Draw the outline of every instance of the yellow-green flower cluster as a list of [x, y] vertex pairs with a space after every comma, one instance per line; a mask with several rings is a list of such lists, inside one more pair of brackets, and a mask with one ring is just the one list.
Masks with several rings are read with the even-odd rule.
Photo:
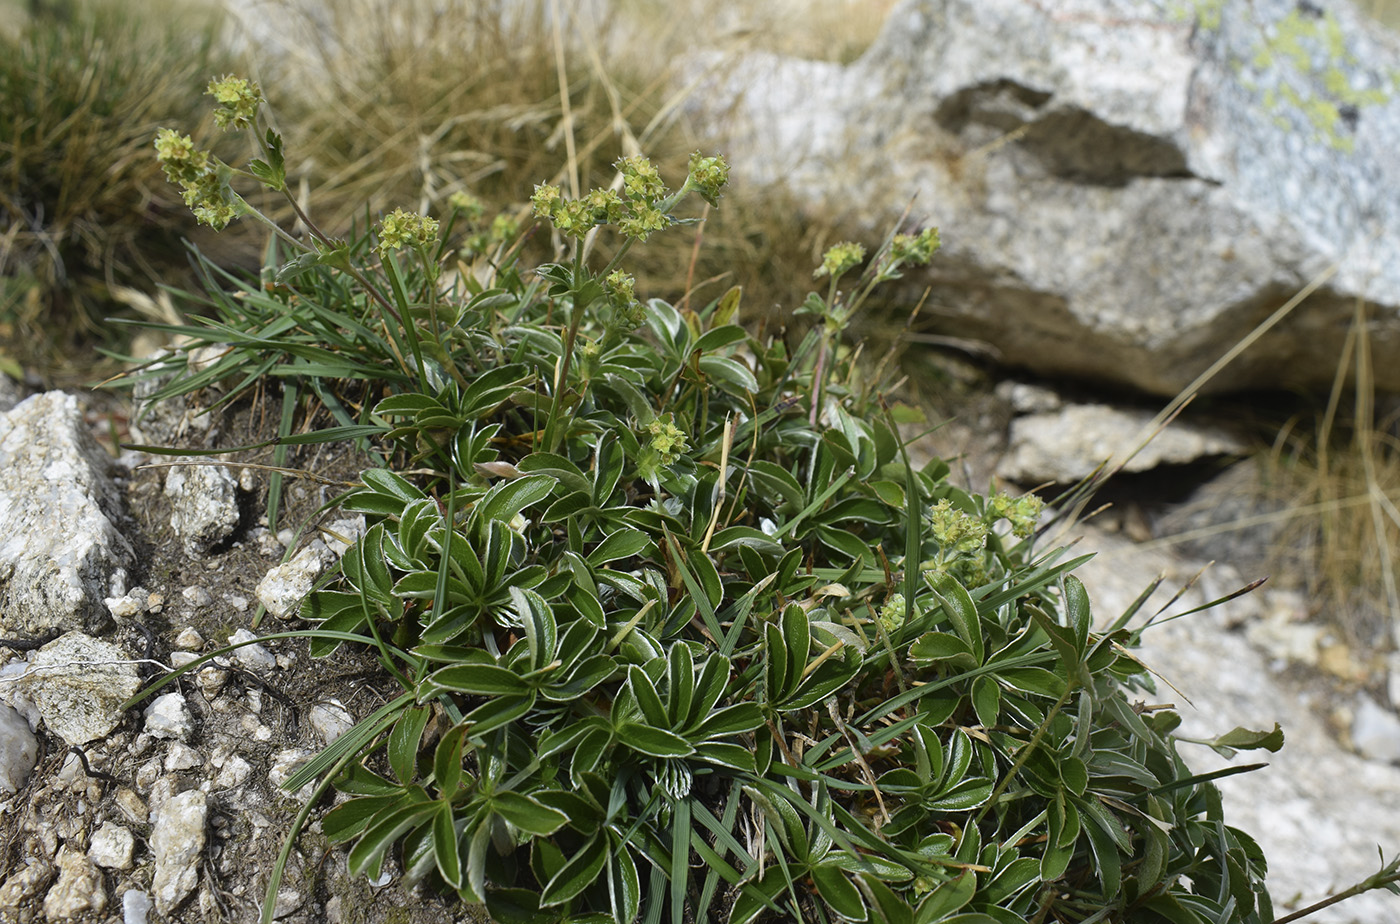
[[665, 196], [667, 191], [657, 169], [648, 158], [638, 155], [619, 159], [616, 165], [622, 174], [624, 191], [628, 199], [633, 201], [642, 200], [652, 204]]
[[896, 593], [891, 595], [879, 611], [878, 616], [879, 625], [887, 635], [893, 635], [904, 623], [906, 607], [906, 599], [902, 593]]
[[728, 183], [729, 167], [721, 156], [703, 156], [701, 152], [697, 151], [690, 156], [687, 186], [699, 193], [704, 200], [713, 206], [717, 206], [721, 190]]
[[653, 206], [645, 205], [638, 207], [634, 204], [634, 211], [619, 222], [619, 228], [625, 236], [640, 241], [645, 241], [651, 233], [664, 229], [671, 224], [670, 218], [659, 209]]
[[264, 99], [257, 85], [245, 79], [230, 75], [209, 81], [207, 95], [213, 96], [220, 106], [215, 112], [216, 124], [223, 129], [240, 129], [250, 127], [255, 120], [259, 108]]
[[422, 248], [436, 243], [439, 223], [434, 219], [397, 208], [380, 222], [378, 233], [378, 249], [383, 257], [407, 245]]
[[912, 263], [916, 265], [926, 265], [941, 245], [939, 229], [930, 227], [916, 235], [900, 234], [895, 235], [891, 243], [889, 260], [893, 263]]
[[1028, 494], [1015, 498], [999, 491], [988, 502], [987, 517], [993, 522], [1003, 518], [1010, 523], [1013, 535], [1023, 539], [1032, 533], [1045, 506], [1044, 501], [1036, 495]]
[[819, 278], [824, 276], [839, 277], [857, 265], [864, 259], [866, 251], [862, 244], [851, 242], [843, 242], [835, 245], [828, 250], [824, 256], [822, 264], [814, 273], [814, 278]]
[[169, 129], [160, 129], [155, 140], [157, 157], [167, 178], [181, 187], [184, 201], [199, 221], [217, 230], [221, 230], [245, 211], [242, 201], [229, 187], [229, 171], [212, 158], [209, 152], [195, 148], [191, 137]]
[[460, 190], [449, 195], [448, 206], [468, 221], [474, 221], [480, 219], [485, 214], [485, 205], [476, 195]]
[[663, 200], [668, 192], [655, 166], [645, 157], [634, 156], [618, 160], [617, 165], [622, 175], [622, 192], [601, 188], [592, 190], [579, 200], [566, 199], [556, 185], [538, 185], [532, 198], [534, 216], [548, 220], [563, 234], [580, 239], [596, 226], [614, 224], [624, 235], [635, 240], [644, 241], [651, 234], [673, 224]]
[[931, 508], [931, 532], [944, 554], [977, 552], [984, 547], [989, 528], [984, 520], [957, 508], [945, 497]]
[[617, 327], [624, 330], [633, 330], [645, 321], [645, 308], [635, 297], [635, 280], [633, 276], [618, 269], [605, 278], [605, 288], [614, 307], [614, 322]]
[[675, 425], [673, 415], [668, 413], [663, 417], [654, 418], [646, 428], [651, 437], [651, 448], [657, 452], [660, 465], [673, 465], [688, 447], [687, 439], [684, 433]]

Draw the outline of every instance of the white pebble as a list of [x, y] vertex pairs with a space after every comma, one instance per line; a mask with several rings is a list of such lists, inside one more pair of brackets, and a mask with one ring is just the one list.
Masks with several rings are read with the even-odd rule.
[[186, 740], [193, 729], [193, 721], [184, 697], [179, 693], [168, 693], [157, 697], [145, 711], [145, 731], [156, 738]]

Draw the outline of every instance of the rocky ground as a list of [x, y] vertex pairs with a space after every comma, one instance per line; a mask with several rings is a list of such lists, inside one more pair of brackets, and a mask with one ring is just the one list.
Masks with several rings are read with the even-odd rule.
[[[52, 393], [0, 418], [0, 519], [7, 574], [0, 584], [0, 610], [6, 638], [0, 683], [0, 713], [0, 846], [0, 920], [108, 922], [256, 920], [269, 872], [305, 794], [286, 793], [278, 786], [301, 764], [394, 692], [372, 660], [349, 651], [314, 661], [300, 640], [251, 645], [189, 673], [125, 713], [120, 703], [170, 671], [231, 642], [297, 627], [275, 613], [295, 614], [295, 601], [354, 534], [355, 521], [315, 518], [320, 506], [358, 472], [356, 461], [327, 450], [304, 453], [288, 462], [317, 476], [289, 480], [283, 531], [265, 527], [266, 472], [247, 466], [169, 467], [170, 458], [127, 452], [110, 466], [91, 435], [110, 431], [112, 402], [101, 394], [68, 403]], [[378, 924], [472, 920], [472, 916], [423, 890], [407, 896], [388, 873], [376, 884], [348, 877], [342, 851], [331, 851], [313, 823], [292, 854], [276, 909], [279, 921]], [[79, 586], [105, 563], [123, 562], [96, 607], [31, 618], [33, 588], [17, 587], [28, 562], [13, 559], [22, 546], [52, 558]], [[252, 443], [260, 409], [253, 405], [211, 427], [173, 410], [122, 436], [183, 446]], [[101, 511], [111, 529], [85, 527], [97, 545], [54, 544], [80, 496], [63, 496], [62, 480], [115, 503]], [[38, 504], [59, 506], [28, 517], [13, 495], [16, 467], [39, 463]], [[271, 459], [241, 453], [238, 461], [255, 465]]]
[[[282, 530], [266, 526], [266, 455], [239, 453], [232, 465], [171, 466], [172, 459], [127, 451], [114, 461], [93, 436], [200, 447], [252, 444], [265, 427], [264, 408], [255, 401], [211, 421], [172, 404], [133, 426], [106, 396], [48, 393], [0, 414], [0, 614], [5, 633], [0, 688], [0, 810], [0, 921], [255, 921], [268, 874], [301, 803], [278, 787], [296, 767], [395, 692], [369, 658], [349, 651], [313, 661], [300, 640], [251, 645], [184, 675], [135, 708], [121, 711], [122, 701], [169, 672], [232, 641], [295, 627], [295, 601], [362, 525], [319, 509], [356, 474], [362, 459], [310, 446], [288, 464], [308, 475], [290, 479]], [[1272, 861], [1274, 891], [1282, 909], [1301, 907], [1377, 868], [1376, 846], [1400, 850], [1400, 734], [1380, 673], [1342, 677], [1325, 669], [1326, 634], [1308, 622], [1303, 602], [1290, 591], [1263, 591], [1215, 611], [1165, 623], [1147, 634], [1144, 659], [1164, 677], [1159, 697], [1185, 709], [1187, 734], [1214, 735], [1235, 726], [1284, 725], [1290, 742], [1265, 771], [1224, 781], [1234, 823], [1259, 837]], [[375, 924], [476, 920], [475, 915], [422, 888], [405, 894], [390, 871], [377, 884], [349, 878], [344, 857], [318, 834], [316, 815], [293, 853], [277, 908], [279, 921]], [[1083, 572], [1101, 618], [1110, 620], [1157, 574], [1166, 573], [1162, 603], [1201, 567], [1162, 548], [1145, 548], [1129, 538], [1151, 528], [1122, 516], [1104, 528], [1081, 527], [1081, 545], [1102, 552]], [[1043, 402], [1016, 403], [1007, 389], [966, 405], [961, 422], [940, 432], [941, 452], [967, 452], [966, 471], [976, 485], [997, 467], [1018, 414], [1045, 413]], [[1315, 921], [1348, 924], [1395, 919], [1400, 898], [1373, 894], [1319, 914]], [[1166, 615], [1223, 595], [1254, 576], [1224, 565], [1209, 571]], [[1219, 758], [1201, 747], [1199, 769], [1214, 769]], [[12, 388], [0, 412], [24, 396]]]

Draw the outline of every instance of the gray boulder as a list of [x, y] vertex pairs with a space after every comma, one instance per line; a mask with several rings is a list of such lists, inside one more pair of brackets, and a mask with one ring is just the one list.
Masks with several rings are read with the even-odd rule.
[[52, 629], [98, 632], [110, 622], [102, 600], [125, 593], [126, 571], [135, 560], [132, 548], [115, 524], [122, 499], [112, 476], [112, 460], [93, 440], [73, 395], [51, 392], [32, 396], [0, 416], [0, 633], [30, 637]]
[[[1336, 267], [1323, 285], [1209, 384], [1209, 389], [1329, 387], [1358, 296], [1371, 305], [1371, 346], [1379, 356], [1400, 347], [1400, 195], [1400, 91], [1400, 42], [1341, 2], [1305, 6], [1286, 0], [1233, 0], [1203, 6], [1200, 21], [1179, 14], [1193, 6], [1140, 0], [907, 0], [895, 8], [874, 47], [850, 66], [755, 55], [734, 61], [698, 59], [709, 78], [693, 96], [692, 109], [730, 159], [736, 180], [785, 186], [809, 207], [844, 221], [851, 235], [876, 243], [912, 202], [911, 223], [941, 226], [945, 249], [928, 271], [908, 278], [912, 299], [931, 287], [929, 311], [946, 332], [991, 342], [1007, 362], [1048, 375], [1124, 383], [1155, 394], [1175, 394], [1314, 278]], [[1382, 388], [1400, 389], [1400, 365], [1377, 363], [1374, 374]]]

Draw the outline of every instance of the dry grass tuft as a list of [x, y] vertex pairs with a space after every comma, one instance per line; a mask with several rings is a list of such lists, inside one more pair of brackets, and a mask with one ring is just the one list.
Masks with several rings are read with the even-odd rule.
[[116, 307], [110, 289], [120, 285], [151, 289], [186, 263], [180, 237], [191, 232], [195, 223], [162, 176], [151, 152], [151, 140], [161, 124], [194, 123], [202, 107], [201, 95], [211, 72], [228, 68], [227, 57], [213, 45], [217, 19], [209, 10], [163, 0], [139, 4], [98, 0], [68, 5], [64, 15], [37, 15], [0, 33], [0, 251], [0, 362], [12, 372], [35, 366], [59, 381], [88, 378], [90, 350], [73, 350], [77, 344], [111, 339], [111, 331], [99, 331], [100, 319]]
[[1400, 587], [1395, 564], [1400, 532], [1400, 405], [1379, 412], [1371, 369], [1372, 358], [1367, 333], [1370, 324], [1366, 303], [1358, 301], [1330, 398], [1311, 432], [1301, 431], [1296, 420], [1280, 431], [1270, 458], [1271, 482], [1295, 508], [1310, 510], [1309, 515], [1293, 517], [1278, 551], [1283, 566], [1297, 566], [1313, 599], [1326, 602], [1325, 618], [1343, 631], [1352, 647], [1400, 647]]

